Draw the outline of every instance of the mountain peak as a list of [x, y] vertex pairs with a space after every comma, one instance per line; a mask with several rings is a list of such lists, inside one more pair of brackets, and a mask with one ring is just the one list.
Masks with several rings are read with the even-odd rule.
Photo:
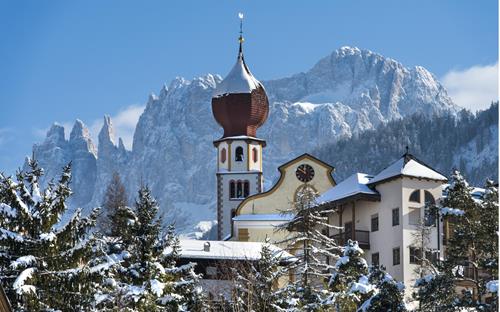
[[48, 131], [46, 137], [45, 141], [54, 143], [57, 146], [61, 146], [65, 144], [66, 143], [65, 136], [64, 127], [61, 125], [57, 123], [53, 123], [53, 124]]
[[98, 136], [99, 146], [99, 153], [101, 149], [103, 147], [111, 146], [115, 146], [114, 141], [114, 133], [112, 124], [111, 119], [109, 115], [105, 115], [103, 121], [103, 125], [100, 131]]

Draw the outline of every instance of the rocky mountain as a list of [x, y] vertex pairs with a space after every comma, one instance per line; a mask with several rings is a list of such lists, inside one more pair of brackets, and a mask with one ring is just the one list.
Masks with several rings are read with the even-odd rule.
[[[168, 221], [175, 220], [178, 229], [184, 232], [191, 231], [200, 220], [213, 220], [215, 216], [215, 150], [211, 142], [223, 134], [212, 116], [210, 103], [213, 90], [222, 79], [219, 75], [208, 75], [190, 80], [175, 78], [168, 87], [163, 87], [158, 96], [151, 95], [135, 129], [132, 151], [125, 150], [122, 143], [115, 144], [111, 121], [107, 116], [99, 136], [97, 154], [83, 125], [77, 120], [69, 140], [64, 139], [64, 130], [58, 125], [50, 129], [44, 142], [34, 146], [35, 155], [47, 172], [48, 179], [66, 162], [72, 159], [75, 170], [73, 187], [76, 194], [81, 193], [74, 203], [88, 208], [100, 204], [104, 190], [114, 170], [120, 173], [132, 200], [139, 185], [148, 184], [159, 201]], [[257, 134], [268, 142], [264, 153], [266, 185], [270, 187], [277, 174], [277, 167], [289, 159], [305, 152], [311, 152], [326, 144], [331, 144], [343, 138], [349, 138], [387, 123], [418, 112], [428, 116], [449, 114], [455, 116], [458, 110], [434, 76], [422, 67], [407, 68], [398, 62], [367, 50], [348, 47], [343, 47], [321, 60], [309, 71], [286, 78], [263, 82], [270, 99], [270, 117]], [[331, 162], [336, 165], [334, 157]]]

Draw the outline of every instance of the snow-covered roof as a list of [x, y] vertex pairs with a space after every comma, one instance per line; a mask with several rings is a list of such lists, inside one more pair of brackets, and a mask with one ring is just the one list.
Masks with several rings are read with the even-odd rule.
[[294, 215], [292, 214], [242, 214], [244, 215], [239, 215], [233, 218], [234, 221], [289, 221], [293, 219]]
[[[181, 253], [180, 258], [204, 259], [223, 260], [259, 260], [261, 256], [261, 250], [264, 243], [258, 242], [223, 241], [186, 240], [180, 240]], [[277, 256], [284, 259], [293, 257], [292, 255], [278, 247], [271, 244], [271, 250], [275, 251]], [[210, 244], [208, 251], [205, 251], [205, 246], [206, 242]]]
[[215, 88], [213, 95], [215, 97], [221, 96], [225, 94], [250, 93], [255, 89], [262, 86], [260, 82], [256, 79], [253, 76], [245, 63], [242, 52], [240, 51], [237, 61], [229, 73], [219, 85]]
[[355, 173], [346, 179], [335, 186], [331, 188], [319, 196], [317, 200], [319, 204], [336, 201], [347, 198], [354, 195], [359, 194], [378, 195], [378, 192], [369, 188], [367, 185], [370, 181], [371, 176], [367, 174], [363, 173]]
[[402, 175], [412, 177], [429, 179], [443, 181], [447, 181], [447, 178], [427, 165], [420, 161], [410, 154], [405, 154], [405, 155], [389, 166], [376, 175], [374, 178], [369, 181], [369, 184], [373, 184], [395, 177]]

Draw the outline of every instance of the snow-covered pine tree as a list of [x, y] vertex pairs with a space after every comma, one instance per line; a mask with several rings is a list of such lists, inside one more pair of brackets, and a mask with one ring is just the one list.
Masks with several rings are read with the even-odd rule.
[[127, 231], [129, 227], [128, 223], [129, 219], [126, 208], [128, 204], [127, 194], [119, 174], [115, 171], [108, 185], [104, 196], [102, 205], [103, 209], [102, 215], [98, 219], [98, 227], [100, 231], [114, 237], [121, 235], [123, 235], [123, 231]]
[[376, 287], [377, 291], [374, 291], [372, 296], [363, 302], [357, 311], [368, 312], [384, 312], [388, 311], [395, 312], [406, 312], [407, 308], [404, 299], [404, 287], [403, 283], [395, 281], [392, 276], [385, 272], [384, 268], [380, 266], [371, 266], [369, 269], [369, 283]]
[[125, 238], [118, 236], [116, 241], [112, 241], [110, 252], [114, 252], [116, 258], [120, 259], [108, 272], [109, 276], [105, 281], [105, 286], [100, 295], [97, 308], [101, 310], [114, 311], [118, 307], [127, 311], [197, 311], [201, 309], [201, 291], [197, 284], [198, 277], [194, 272], [194, 264], [188, 264], [177, 268], [176, 263], [180, 252], [178, 239], [175, 235], [173, 226], [169, 227], [167, 234], [162, 237], [161, 230], [161, 220], [158, 216], [158, 206], [147, 187], [139, 189], [139, 195], [134, 208], [127, 210], [129, 232]]
[[235, 310], [240, 311], [258, 311], [267, 312], [280, 311], [288, 307], [287, 298], [287, 293], [278, 288], [279, 284], [279, 279], [287, 273], [286, 263], [293, 259], [286, 259], [283, 255], [283, 251], [272, 249], [267, 238], [266, 243], [262, 245], [261, 253], [261, 258], [255, 263], [250, 264], [248, 270], [241, 270], [235, 269], [236, 281], [236, 293]]
[[375, 287], [370, 282], [368, 276], [368, 266], [365, 259], [362, 256], [364, 252], [358, 245], [356, 241], [349, 240], [343, 248], [342, 246], [343, 254], [335, 263], [329, 283], [330, 294], [325, 303], [330, 306], [336, 311], [357, 311], [358, 307], [369, 298], [373, 294]]
[[66, 222], [61, 222], [61, 218], [67, 210], [66, 203], [71, 194], [70, 184], [71, 176], [71, 165], [64, 167], [61, 177], [56, 183], [51, 183], [42, 191], [38, 185], [43, 172], [34, 159], [28, 159], [28, 169], [24, 172], [18, 172], [16, 181], [0, 174], [0, 276], [15, 311], [40, 311], [57, 310], [64, 311], [87, 310], [93, 302], [94, 282], [98, 282], [100, 277], [89, 265], [92, 255], [92, 245], [94, 241], [88, 231], [95, 225], [96, 209], [87, 217], [82, 218], [79, 209]]
[[[447, 195], [441, 204], [440, 212], [445, 221], [449, 223], [452, 230], [446, 246], [446, 257], [437, 267], [438, 271], [425, 276], [416, 282], [417, 291], [414, 295], [420, 302], [423, 311], [432, 311], [438, 307], [440, 311], [453, 311], [458, 307], [466, 307], [477, 308], [483, 311], [489, 310], [494, 311], [496, 302], [487, 305], [483, 300], [492, 293], [488, 291], [488, 283], [495, 279], [498, 273], [497, 269], [498, 245], [498, 192], [492, 183], [487, 183], [485, 196], [481, 199], [476, 199], [471, 195], [472, 189], [465, 179], [458, 171], [454, 171], [451, 178], [450, 185], [447, 190]], [[461, 296], [457, 296], [453, 287], [457, 281], [471, 285], [471, 289], [465, 292]]]
[[305, 182], [297, 193], [294, 201], [289, 209], [282, 212], [284, 214], [290, 214], [294, 216], [290, 221], [279, 226], [277, 229], [288, 232], [286, 238], [278, 243], [286, 245], [288, 250], [298, 258], [289, 268], [292, 273], [296, 275], [296, 282], [289, 289], [293, 296], [291, 300], [300, 303], [300, 309], [307, 311], [320, 311], [325, 294], [324, 289], [325, 281], [329, 276], [329, 270], [333, 267], [328, 264], [330, 259], [337, 260], [340, 249], [333, 240], [326, 234], [329, 228], [338, 228], [328, 223], [328, 216], [332, 211], [319, 208], [316, 200], [318, 195], [316, 191]]
[[181, 250], [179, 239], [175, 232], [174, 226], [170, 225], [167, 230], [167, 233], [164, 239], [168, 247], [163, 252], [163, 261], [168, 277], [167, 289], [172, 293], [161, 299], [170, 309], [177, 311], [202, 311], [204, 308], [204, 297], [199, 282], [200, 276], [194, 272], [195, 263], [190, 263], [179, 266], [177, 266]]

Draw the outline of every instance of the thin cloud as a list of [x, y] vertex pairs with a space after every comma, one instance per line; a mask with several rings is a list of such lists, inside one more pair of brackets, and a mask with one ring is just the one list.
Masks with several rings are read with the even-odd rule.
[[483, 66], [478, 65], [462, 70], [453, 70], [447, 73], [441, 80], [448, 92], [450, 96], [456, 104], [472, 111], [482, 110], [488, 108], [492, 101], [498, 101], [498, 62], [494, 64]]

